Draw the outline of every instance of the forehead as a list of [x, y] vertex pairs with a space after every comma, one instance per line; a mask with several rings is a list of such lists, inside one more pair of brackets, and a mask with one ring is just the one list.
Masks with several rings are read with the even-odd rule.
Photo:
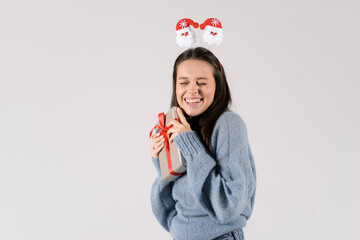
[[213, 77], [213, 69], [211, 65], [207, 62], [201, 60], [197, 60], [191, 59], [190, 60], [186, 60], [179, 64], [177, 71], [177, 78], [180, 77]]

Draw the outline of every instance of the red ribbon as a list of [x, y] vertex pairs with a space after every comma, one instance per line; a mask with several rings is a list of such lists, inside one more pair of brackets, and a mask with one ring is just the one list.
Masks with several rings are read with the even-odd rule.
[[[173, 126], [168, 127], [167, 125], [166, 127], [165, 114], [163, 113], [159, 113], [158, 116], [159, 121], [159, 125], [156, 125], [150, 132], [149, 138], [151, 138], [152, 133], [154, 129], [161, 129], [160, 135], [161, 135], [164, 137], [165, 141], [165, 148], [167, 157], [168, 167], [169, 172], [171, 175], [178, 176], [182, 175], [184, 173], [180, 173], [173, 171], [172, 166], [170, 151], [170, 146], [169, 139], [167, 133], [167, 131]], [[175, 120], [180, 122], [180, 119], [176, 118], [174, 118]]]

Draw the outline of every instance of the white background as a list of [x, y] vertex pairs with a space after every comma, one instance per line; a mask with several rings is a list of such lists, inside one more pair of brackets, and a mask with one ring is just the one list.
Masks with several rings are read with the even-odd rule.
[[[211, 17], [218, 17], [223, 23], [224, 41], [222, 46], [210, 48], [221, 61], [226, 71], [233, 98], [233, 110], [242, 116], [247, 125], [250, 144], [254, 155], [258, 176], [257, 195], [253, 214], [244, 230], [247, 240], [360, 239], [359, 151], [360, 91], [360, 2], [355, 0], [207, 1], [148, 1], [94, 0], [30, 1], [0, 0], [0, 240], [157, 239], [171, 239], [170, 235], [161, 228], [152, 213], [150, 203], [150, 189], [156, 174], [150, 158], [150, 143], [148, 133], [155, 123], [157, 114], [168, 110], [170, 102], [172, 66], [175, 59], [183, 50], [176, 45], [175, 24], [182, 18], [190, 18], [200, 23]], [[195, 30], [198, 46], [206, 46], [202, 39], [202, 30]]]

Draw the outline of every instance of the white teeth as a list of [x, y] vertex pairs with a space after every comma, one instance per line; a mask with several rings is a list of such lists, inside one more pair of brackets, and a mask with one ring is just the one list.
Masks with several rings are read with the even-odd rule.
[[197, 103], [201, 101], [201, 99], [186, 99], [185, 98], [186, 102], [191, 103]]

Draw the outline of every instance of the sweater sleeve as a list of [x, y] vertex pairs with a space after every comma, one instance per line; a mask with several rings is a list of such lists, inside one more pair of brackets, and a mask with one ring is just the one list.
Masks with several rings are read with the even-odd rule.
[[213, 148], [216, 158], [209, 154], [197, 135], [194, 131], [185, 132], [176, 136], [174, 140], [183, 155], [187, 159], [188, 188], [198, 204], [202, 207], [207, 214], [215, 220], [223, 224], [230, 223], [238, 218], [252, 199], [255, 189], [256, 181], [255, 170], [249, 155], [251, 154], [248, 142], [245, 123], [237, 114], [233, 113], [220, 117], [215, 127], [213, 134]]
[[172, 196], [172, 192], [173, 182], [162, 181], [160, 171], [159, 162], [159, 158], [151, 158], [154, 164], [158, 174], [152, 186], [151, 193], [151, 200], [152, 210], [159, 223], [160, 223], [165, 230], [169, 231], [171, 223], [171, 221], [176, 214], [175, 206], [175, 202]]

